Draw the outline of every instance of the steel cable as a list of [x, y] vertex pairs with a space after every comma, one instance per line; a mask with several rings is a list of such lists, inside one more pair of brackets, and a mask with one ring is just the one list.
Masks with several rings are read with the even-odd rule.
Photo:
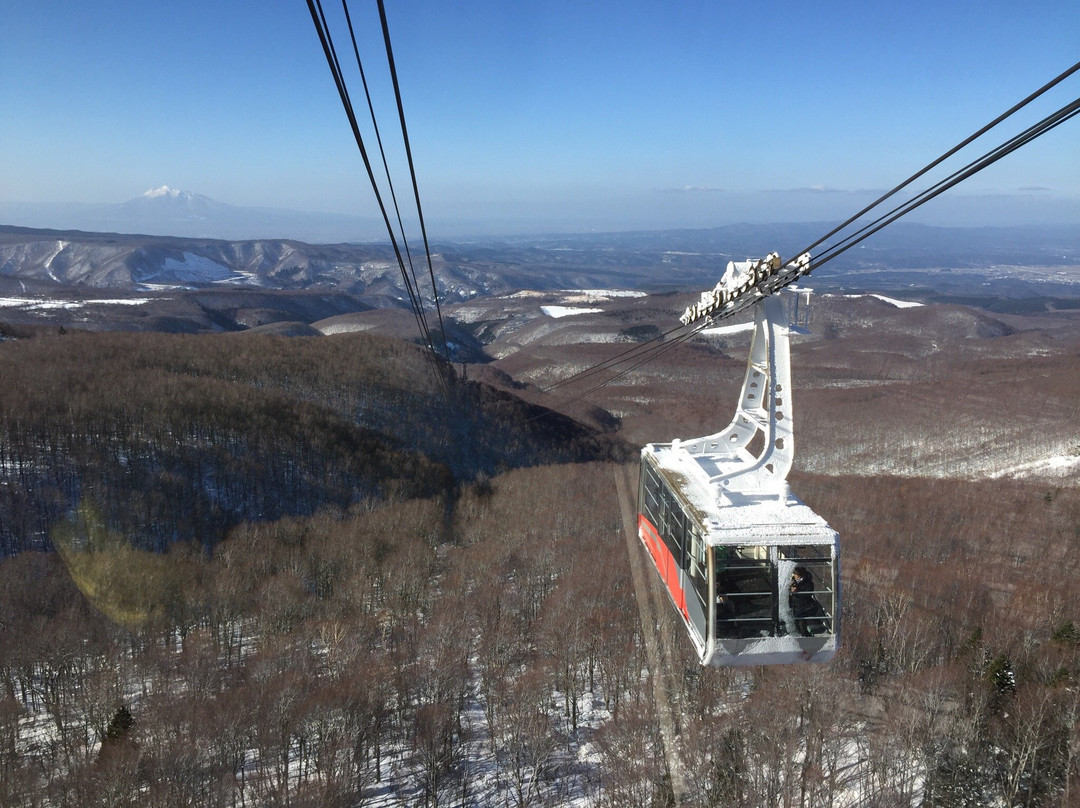
[[402, 101], [395, 61], [393, 55], [390, 35], [383, 0], [377, 0], [389, 68], [395, 95], [405, 151], [409, 168], [419, 224], [421, 230], [435, 305], [443, 343], [444, 358], [449, 362], [449, 355], [446, 340], [446, 332], [443, 322], [427, 233], [418, 187], [415, 169]]
[[[837, 242], [827, 246], [811, 262], [808, 272], [821, 266], [898, 219], [1080, 113], [1080, 99], [1076, 99], [933, 185]], [[558, 389], [568, 384], [586, 379], [604, 370], [629, 362], [634, 362], [628, 368], [568, 399], [565, 403], [576, 402], [598, 389], [619, 379], [691, 338], [719, 318], [709, 317], [696, 327], [670, 341], [662, 341], [686, 327], [682, 326], [673, 329], [641, 346], [637, 346], [546, 387], [545, 392]], [[820, 245], [949, 158], [1013, 114], [1080, 69], [1079, 62], [1017, 104], [854, 215], [796, 254], [800, 255]], [[768, 293], [773, 293], [795, 282], [803, 273], [781, 273], [769, 286]], [[722, 316], [728, 316], [751, 305], [751, 301], [747, 305], [729, 310]], [[660, 341], [657, 347], [646, 347]]]
[[808, 246], [793, 253], [799, 255], [812, 251], [818, 246], [903, 189], [918, 179], [1033, 101], [1041, 96], [1073, 74], [1080, 70], [1080, 62], [1078, 62], [1010, 108], [931, 162], [870, 204]]
[[[362, 136], [326, 18], [320, 0], [307, 0], [308, 7], [356, 143], [359, 150], [399, 267], [403, 281], [417, 325], [427, 349], [425, 354], [432, 368], [436, 381], [444, 398], [449, 398], [447, 383], [436, 359], [437, 355], [427, 324], [418, 290], [411, 281], [384, 201], [377, 182], [369, 155]], [[350, 22], [349, 31], [355, 48], [355, 39]]]
[[309, 8], [348, 120], [360, 153], [395, 253], [418, 325], [426, 342], [431, 345], [430, 338], [414, 291], [404, 267], [404, 262], [387, 212], [355, 114], [354, 110], [320, 0], [308, 0]]
[[912, 199], [894, 208], [840, 241], [825, 248], [812, 263], [812, 270], [841, 254], [876, 232], [958, 184], [1080, 113], [1080, 99], [1076, 99], [1009, 140], [988, 152], [922, 192]]
[[359, 51], [351, 18], [346, 0], [342, 0], [342, 6], [366, 100], [372, 125], [379, 151], [389, 192], [393, 205], [401, 238], [409, 268], [413, 286], [417, 291], [416, 297], [420, 307], [419, 315], [423, 322], [423, 328], [426, 333], [430, 332], [423, 306], [410, 249], [386, 155], [369, 87]]

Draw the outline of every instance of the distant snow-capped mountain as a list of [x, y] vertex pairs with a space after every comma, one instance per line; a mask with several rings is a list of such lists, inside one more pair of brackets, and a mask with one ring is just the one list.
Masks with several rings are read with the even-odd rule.
[[215, 201], [207, 196], [173, 188], [166, 185], [148, 190], [138, 197], [121, 204], [128, 209], [187, 211], [198, 213], [210, 210], [218, 210], [237, 211], [236, 207]]
[[340, 214], [302, 212], [271, 208], [241, 207], [222, 203], [203, 195], [162, 185], [148, 190], [140, 196], [119, 204], [39, 203], [0, 203], [0, 223], [27, 227], [196, 238], [213, 238], [231, 240], [271, 238], [300, 240], [311, 243], [327, 243], [371, 240], [384, 235], [375, 220]]
[[173, 189], [166, 185], [157, 188], [147, 190], [142, 196], [143, 199], [155, 199], [164, 198], [188, 200], [194, 199], [198, 196], [189, 192]]
[[[203, 195], [163, 186], [145, 191], [141, 196], [120, 204], [119, 213], [125, 220], [140, 224], [139, 233], [173, 235], [196, 237], [216, 237], [209, 231], [232, 232], [236, 229], [257, 228], [263, 227], [254, 211], [221, 203]], [[259, 237], [270, 237], [269, 231], [264, 231]]]

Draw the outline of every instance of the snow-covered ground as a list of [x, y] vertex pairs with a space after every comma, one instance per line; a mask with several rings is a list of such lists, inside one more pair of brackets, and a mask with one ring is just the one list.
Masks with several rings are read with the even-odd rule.
[[376, 328], [375, 323], [338, 322], [316, 326], [320, 332], [325, 335], [330, 335], [368, 331]]
[[865, 297], [872, 297], [893, 306], [897, 308], [911, 308], [924, 306], [926, 304], [915, 301], [907, 301], [889, 297], [880, 294], [872, 293], [867, 294], [851, 294], [843, 295], [843, 297], [854, 299]]
[[194, 253], [184, 252], [181, 261], [171, 257], [166, 258], [160, 270], [142, 277], [142, 281], [150, 281], [163, 277], [176, 282], [195, 282], [199, 283], [216, 282], [229, 282], [247, 278], [247, 276], [234, 272], [230, 269], [206, 257]]
[[566, 296], [562, 302], [569, 304], [590, 303], [604, 302], [616, 298], [635, 298], [647, 296], [644, 292], [629, 290], [584, 289], [586, 290], [561, 290]]
[[993, 471], [988, 474], [991, 479], [1008, 478], [1055, 477], [1068, 478], [1075, 481], [1080, 470], [1080, 454], [1057, 454]]
[[595, 308], [574, 307], [568, 306], [549, 305], [547, 306], [541, 306], [541, 311], [546, 315], [553, 318], [560, 318], [573, 315], [584, 314], [599, 313], [603, 309]]
[[[563, 711], [557, 707], [566, 696], [557, 690], [552, 695], [553, 741], [549, 756], [541, 772], [528, 765], [522, 772], [524, 792], [534, 804], [585, 808], [599, 804], [602, 793], [601, 754], [592, 738], [598, 729], [613, 719], [599, 694], [584, 692], [577, 702], [578, 724], [576, 731], [556, 717]], [[517, 783], [486, 717], [485, 704], [478, 679], [475, 675], [463, 710], [459, 731], [455, 736], [456, 758], [465, 763], [468, 797], [464, 805], [515, 805]], [[19, 754], [33, 759], [54, 761], [61, 738], [58, 721], [68, 729], [77, 728], [84, 745], [77, 753], [92, 761], [101, 750], [101, 740], [84, 715], [71, 711], [50, 711], [46, 705], [44, 682], [34, 681], [30, 700], [17, 699], [21, 708], [17, 720], [16, 744]], [[363, 788], [363, 804], [375, 808], [395, 808], [425, 804], [417, 750], [408, 737], [387, 733], [381, 756], [382, 781]], [[252, 745], [243, 752], [247, 801], [259, 799], [261, 779], [269, 775], [274, 765], [261, 761], [258, 747]], [[120, 683], [123, 701], [138, 716], [147, 697], [162, 697], [151, 682], [128, 679]], [[291, 744], [287, 783], [301, 781], [300, 740]], [[159, 646], [161, 653], [183, 655], [182, 643], [175, 637]], [[243, 655], [247, 659], [257, 654], [258, 644], [250, 634]], [[179, 678], [170, 683], [177, 696], [188, 691], [188, 685]], [[460, 786], [451, 776], [446, 779], [452, 790], [460, 796]], [[444, 799], [450, 792], [445, 785], [439, 792]]]
[[72, 310], [94, 305], [141, 305], [151, 302], [155, 298], [100, 299], [93, 299], [76, 301], [72, 300], [58, 300], [54, 299], [46, 300], [31, 298], [6, 297], [0, 299], [0, 308], [18, 308], [29, 311], [34, 310], [48, 310], [61, 309]]

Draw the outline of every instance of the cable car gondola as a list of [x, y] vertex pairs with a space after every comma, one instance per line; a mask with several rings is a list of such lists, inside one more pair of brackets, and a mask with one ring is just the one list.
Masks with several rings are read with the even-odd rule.
[[788, 287], [768, 296], [770, 277], [790, 284], [790, 273], [803, 274], [809, 265], [809, 255], [782, 269], [775, 254], [763, 261], [731, 262], [720, 284], [684, 315], [684, 323], [720, 312], [720, 317], [745, 308], [747, 294], [754, 300], [755, 320], [748, 365], [735, 417], [723, 431], [703, 438], [647, 444], [641, 452], [638, 530], [675, 607], [682, 618], [703, 665], [749, 665], [828, 661], [835, 654], [839, 639], [839, 546], [837, 532], [791, 492], [786, 481], [794, 450], [790, 374], [789, 335], [806, 316], [809, 291]]

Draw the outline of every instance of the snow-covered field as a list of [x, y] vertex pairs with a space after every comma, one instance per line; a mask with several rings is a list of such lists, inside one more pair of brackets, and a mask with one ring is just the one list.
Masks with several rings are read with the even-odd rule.
[[1008, 467], [998, 469], [988, 472], [987, 476], [992, 479], [1005, 478], [1015, 478], [1020, 479], [1042, 477], [1060, 477], [1064, 481], [1075, 484], [1080, 476], [1080, 452], [1069, 454], [1056, 454]]
[[603, 309], [552, 305], [541, 306], [541, 311], [546, 315], [556, 319], [575, 315], [596, 313], [600, 313]]
[[565, 303], [589, 303], [602, 302], [616, 298], [636, 298], [645, 297], [647, 293], [630, 290], [587, 289], [581, 290], [562, 290]]
[[74, 300], [53, 299], [45, 300], [33, 298], [0, 297], [0, 308], [17, 308], [28, 311], [37, 310], [54, 310], [59, 309], [74, 310], [93, 305], [108, 305], [131, 306], [142, 305], [151, 302], [155, 298], [130, 298]]
[[908, 301], [882, 295], [875, 293], [869, 293], [865, 294], [846, 294], [841, 296], [850, 299], [857, 299], [867, 297], [875, 298], [896, 308], [914, 308], [923, 306], [926, 304], [916, 301]]

